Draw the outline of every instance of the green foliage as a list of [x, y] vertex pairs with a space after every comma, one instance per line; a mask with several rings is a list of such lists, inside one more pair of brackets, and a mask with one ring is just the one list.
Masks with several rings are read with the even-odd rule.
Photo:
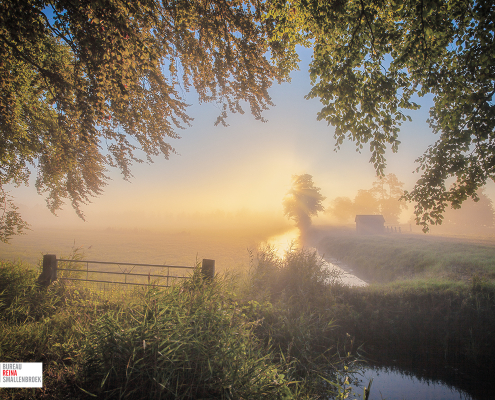
[[[1, 314], [0, 327], [5, 334], [0, 337], [0, 355], [4, 361], [44, 361], [44, 389], [36, 392], [22, 389], [1, 391], [10, 398], [88, 398], [90, 392], [101, 398], [192, 398], [299, 399], [337, 396], [336, 388], [327, 382], [342, 383], [338, 366], [352, 365], [353, 357], [341, 357], [336, 349], [344, 350], [333, 334], [334, 326], [323, 312], [328, 306], [322, 281], [327, 275], [321, 272], [313, 252], [294, 252], [285, 272], [286, 294], [274, 293], [275, 305], [265, 300], [253, 300], [259, 294], [249, 285], [239, 288], [237, 278], [228, 275], [218, 276], [212, 281], [205, 281], [198, 268], [190, 279], [176, 286], [163, 290], [151, 287], [108, 296], [90, 291], [79, 284], [61, 284], [55, 281], [46, 290], [36, 286], [36, 273], [19, 264], [7, 263], [0, 270]], [[281, 265], [286, 261], [275, 259], [265, 252], [266, 258]], [[317, 291], [310, 296], [302, 292], [303, 288]], [[292, 297], [288, 289], [296, 291]]]
[[22, 219], [17, 207], [12, 200], [11, 196], [0, 187], [0, 241], [6, 243], [13, 236], [23, 234], [26, 229], [29, 229], [29, 224]]
[[398, 220], [403, 209], [407, 208], [406, 202], [400, 202], [401, 197], [404, 193], [402, 189], [404, 184], [398, 180], [395, 174], [388, 174], [373, 182], [372, 188], [368, 190], [362, 189], [359, 190], [353, 201], [346, 197], [339, 197], [333, 200], [331, 207], [327, 211], [342, 223], [346, 223], [354, 220], [355, 216], [361, 214], [379, 214], [383, 215], [387, 224], [398, 224]]
[[37, 273], [18, 263], [3, 263], [0, 269], [0, 330], [0, 358], [5, 361], [44, 361], [44, 386], [42, 390], [3, 389], [0, 398], [55, 398], [60, 399], [89, 398], [89, 392], [101, 398], [215, 398], [233, 399], [284, 398], [305, 399], [350, 397], [348, 378], [356, 366], [355, 354], [362, 350], [357, 346], [365, 343], [364, 349], [375, 359], [398, 359], [406, 364], [422, 358], [432, 368], [443, 370], [446, 364], [479, 372], [481, 368], [492, 376], [495, 369], [493, 347], [495, 287], [482, 276], [474, 276], [468, 284], [429, 281], [399, 282], [391, 285], [351, 288], [337, 284], [325, 285], [329, 277], [313, 251], [293, 250], [283, 259], [276, 258], [272, 250], [263, 249], [254, 256], [251, 274], [245, 285], [239, 287], [238, 279], [228, 275], [218, 276], [212, 281], [204, 281], [198, 269], [189, 281], [165, 290], [150, 287], [120, 293], [120, 297], [94, 293], [79, 285], [54, 283], [46, 290], [35, 287]]
[[97, 381], [90, 386], [97, 387], [102, 385], [98, 395], [107, 398], [175, 398], [291, 398], [286, 365], [273, 363], [273, 356], [266, 350], [253, 333], [254, 323], [247, 319], [242, 308], [232, 297], [227, 288], [227, 281], [219, 276], [210, 284], [197, 276], [188, 283], [161, 292], [148, 291], [142, 302], [105, 314], [93, 324], [87, 346], [88, 357], [87, 376]]
[[[282, 74], [266, 60], [268, 25], [260, 19], [265, 5], [251, 0], [200, 2], [169, 2], [107, 0], [85, 3], [62, 0], [39, 1], [1, 1], [0, 13], [0, 188], [9, 183], [26, 184], [33, 169], [37, 172], [36, 188], [40, 194], [47, 193], [47, 205], [52, 212], [58, 210], [65, 200], [69, 200], [79, 216], [84, 217], [80, 206], [103, 191], [108, 167], [118, 167], [126, 179], [131, 176], [130, 167], [133, 162], [152, 161], [152, 157], [161, 155], [167, 158], [174, 150], [165, 138], [178, 138], [176, 129], [189, 125], [191, 118], [186, 112], [186, 103], [179, 93], [195, 88], [201, 102], [212, 101], [220, 103], [221, 113], [216, 123], [224, 123], [228, 112], [243, 112], [242, 103], [247, 102], [254, 117], [262, 120], [262, 112], [271, 102], [267, 90], [274, 79], [282, 79]], [[9, 227], [23, 227], [19, 220], [3, 219]], [[5, 230], [2, 237], [9, 238], [13, 232]]]
[[[333, 398], [341, 398], [337, 389], [345, 379], [342, 372], [344, 368], [354, 368], [356, 364], [354, 341], [348, 336], [336, 336], [335, 331], [336, 323], [333, 317], [332, 308], [334, 301], [332, 288], [338, 287], [341, 283], [339, 273], [327, 269], [316, 251], [304, 249], [290, 249], [283, 259], [277, 257], [273, 248], [261, 247], [253, 257], [248, 283], [240, 295], [246, 299], [255, 299], [248, 302], [247, 314], [260, 321], [255, 330], [256, 334], [279, 350], [279, 358], [293, 362], [297, 379], [308, 392], [320, 396], [324, 394]], [[336, 386], [327, 384], [332, 381]]]
[[[379, 175], [384, 175], [387, 148], [398, 151], [400, 124], [411, 118], [405, 113], [419, 108], [414, 96], [433, 95], [434, 105], [430, 111], [429, 125], [440, 138], [418, 159], [422, 175], [413, 190], [405, 194], [405, 198], [416, 203], [416, 220], [427, 231], [428, 225], [440, 223], [448, 204], [457, 209], [467, 198], [477, 199], [476, 191], [495, 175], [493, 134], [495, 121], [494, 88], [494, 10], [490, 0], [412, 0], [406, 3], [393, 0], [324, 2], [312, 0], [232, 0], [166, 2], [105, 0], [88, 4], [63, 0], [37, 1], [2, 1], [0, 11], [0, 186], [27, 183], [32, 168], [37, 169], [37, 192], [47, 195], [47, 206], [55, 213], [67, 199], [82, 218], [81, 206], [103, 191], [109, 167], [118, 167], [125, 178], [131, 177], [130, 164], [161, 155], [167, 158], [174, 150], [165, 138], [178, 138], [176, 130], [189, 124], [192, 118], [186, 113], [186, 103], [179, 91], [194, 88], [201, 102], [214, 101], [222, 104], [217, 123], [224, 123], [228, 112], [243, 112], [242, 103], [246, 102], [257, 120], [271, 103], [268, 90], [273, 81], [287, 78], [290, 71], [297, 68], [297, 45], [314, 47], [310, 73], [313, 87], [307, 98], [319, 98], [323, 106], [317, 118], [334, 126], [337, 149], [347, 138], [355, 142], [358, 150], [369, 144], [372, 162]], [[6, 240], [26, 227], [13, 209], [0, 220], [6, 228], [0, 238]], [[308, 213], [299, 215], [300, 223], [308, 224]], [[275, 65], [267, 60], [269, 50]]]
[[83, 362], [81, 356], [81, 344], [85, 338], [88, 321], [103, 309], [97, 298], [80, 287], [79, 291], [56, 282], [46, 289], [41, 288], [36, 284], [38, 273], [27, 266], [20, 263], [2, 262], [0, 268], [0, 329], [3, 333], [0, 337], [0, 358], [5, 361], [44, 362], [44, 387], [36, 391], [29, 389], [2, 389], [1, 398], [17, 399], [38, 398], [51, 398], [68, 399], [81, 398], [81, 391], [77, 386], [79, 364]]
[[301, 249], [291, 249], [287, 251], [283, 259], [279, 258], [272, 247], [260, 247], [256, 254], [251, 254], [250, 285], [250, 291], [248, 296], [260, 299], [266, 298], [272, 301], [281, 300], [291, 305], [314, 303], [319, 297], [327, 292], [329, 283], [335, 283], [339, 277], [326, 268], [323, 261], [315, 250]]
[[0, 340], [0, 354], [5, 361], [44, 361], [44, 387], [42, 391], [16, 390], [5, 389], [2, 393], [13, 398], [87, 398], [90, 391], [103, 398], [196, 398], [202, 396], [217, 398], [293, 398], [292, 387], [297, 384], [290, 381], [292, 367], [283, 361], [275, 361], [273, 352], [253, 333], [258, 321], [249, 319], [251, 306], [238, 304], [232, 291], [232, 279], [218, 276], [213, 282], [204, 281], [198, 268], [192, 278], [181, 285], [162, 291], [152, 288], [127, 291], [125, 298], [112, 297], [108, 301], [106, 294], [99, 295], [79, 285], [66, 285], [55, 282], [46, 290], [36, 286], [36, 273], [19, 264], [4, 263], [0, 269], [1, 315], [0, 325], [3, 334]]
[[292, 175], [292, 187], [286, 195], [283, 200], [284, 215], [293, 220], [300, 229], [305, 231], [311, 224], [311, 217], [317, 215], [317, 213], [324, 210], [322, 202], [326, 198], [320, 194], [320, 188], [315, 187], [311, 175], [307, 174], [301, 175]]
[[[337, 149], [346, 138], [355, 141], [358, 150], [369, 144], [372, 162], [378, 174], [383, 174], [386, 164], [385, 154], [388, 146], [395, 152], [399, 145], [399, 126], [410, 118], [406, 112], [420, 108], [414, 101], [415, 96], [433, 95], [434, 105], [430, 110], [429, 125], [440, 138], [418, 159], [422, 173], [414, 189], [406, 194], [406, 199], [417, 202], [415, 210], [416, 220], [426, 231], [430, 224], [440, 223], [447, 205], [457, 208], [469, 197], [476, 199], [476, 191], [495, 175], [494, 150], [495, 105], [493, 101], [495, 72], [494, 53], [495, 11], [491, 0], [478, 1], [470, 0], [407, 1], [385, 0], [376, 1], [348, 0], [340, 2], [324, 2], [309, 0], [273, 0], [267, 17], [278, 21], [273, 36], [285, 44], [288, 53], [295, 54], [297, 45], [301, 44], [314, 49], [310, 70], [313, 87], [307, 97], [320, 99], [323, 106], [317, 117], [334, 126]], [[446, 184], [455, 178], [455, 183], [448, 189]]]
[[52, 315], [57, 305], [60, 301], [58, 290], [54, 287], [49, 288], [50, 294], [46, 297], [37, 284], [37, 273], [28, 267], [19, 263], [13, 267], [9, 262], [0, 262], [0, 319], [17, 323], [21, 323], [27, 321], [38, 321], [43, 319]]

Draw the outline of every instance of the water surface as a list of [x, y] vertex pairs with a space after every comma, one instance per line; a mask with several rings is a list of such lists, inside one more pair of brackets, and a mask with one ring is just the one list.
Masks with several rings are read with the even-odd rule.
[[[281, 234], [270, 237], [267, 241], [268, 244], [273, 247], [277, 255], [282, 258], [284, 257], [287, 251], [300, 247], [300, 231], [296, 228], [293, 229]], [[340, 278], [345, 285], [354, 286], [365, 286], [368, 284], [363, 280], [354, 275], [352, 270], [337, 260], [330, 258], [332, 257], [322, 256], [319, 254], [326, 268], [332, 270], [337, 270], [340, 275]], [[316, 247], [311, 250], [317, 251]]]
[[363, 396], [363, 388], [367, 386], [370, 380], [373, 379], [370, 393], [369, 400], [380, 400], [384, 399], [395, 400], [469, 400], [475, 399], [471, 395], [464, 391], [449, 385], [441, 381], [437, 381], [419, 378], [413, 374], [402, 372], [396, 369], [391, 369], [384, 367], [371, 367], [364, 370], [362, 374], [354, 376], [359, 379], [359, 383], [353, 385], [354, 394]]

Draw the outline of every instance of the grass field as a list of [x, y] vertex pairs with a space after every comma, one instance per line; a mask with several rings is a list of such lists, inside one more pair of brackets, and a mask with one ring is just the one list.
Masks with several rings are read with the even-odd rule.
[[495, 280], [495, 239], [447, 237], [419, 234], [359, 235], [350, 230], [346, 231], [327, 229], [317, 246], [321, 253], [339, 260], [347, 265], [355, 271], [357, 275], [371, 282], [389, 282], [400, 279], [441, 279], [456, 281], [469, 281], [474, 275], [489, 280]]
[[39, 228], [29, 232], [25, 235], [14, 237], [10, 244], [0, 243], [0, 259], [7, 260], [19, 260], [32, 265], [37, 265], [44, 254], [56, 254], [58, 258], [71, 254], [74, 249], [78, 249], [85, 259], [89, 260], [194, 266], [197, 259], [207, 258], [216, 260], [216, 271], [222, 271], [226, 269], [245, 268], [249, 265], [249, 256], [248, 249], [255, 249], [260, 242], [265, 241], [270, 237], [283, 232], [283, 228], [278, 227], [273, 229], [251, 230], [232, 229], [227, 231], [218, 229], [210, 231], [202, 230], [187, 230], [164, 231], [107, 229], [101, 230], [79, 230]]
[[[381, 364], [415, 368], [427, 378], [441, 378], [461, 386], [476, 381], [476, 390], [487, 387], [476, 399], [492, 399], [491, 378], [495, 372], [495, 288], [493, 276], [494, 245], [491, 241], [411, 235], [360, 237], [350, 233], [325, 230], [319, 249], [351, 265], [359, 273], [378, 283], [362, 288], [349, 288], [338, 283], [338, 276], [330, 275], [314, 252], [294, 249], [284, 260], [267, 247], [249, 254], [243, 247], [247, 261], [234, 259], [234, 265], [248, 264], [249, 268], [224, 268], [212, 284], [206, 284], [197, 274], [190, 280], [166, 290], [148, 289], [93, 292], [80, 285], [54, 283], [47, 290], [36, 286], [37, 270], [32, 266], [8, 260], [0, 265], [0, 357], [4, 361], [43, 361], [45, 385], [42, 390], [2, 390], [0, 398], [92, 398], [88, 393], [107, 399], [120, 398], [318, 399], [349, 398], [348, 372], [359, 365], [356, 361], [362, 357]], [[130, 242], [123, 242], [127, 236], [113, 235], [115, 249], [147, 236], [138, 231]], [[103, 236], [90, 236], [100, 248], [110, 249]], [[216, 240], [220, 253], [222, 238], [203, 237], [210, 247]], [[152, 250], [165, 238], [161, 236], [146, 241]], [[223, 247], [240, 239], [231, 235]], [[157, 255], [150, 254], [148, 260], [155, 262]], [[117, 252], [112, 257], [127, 258]]]

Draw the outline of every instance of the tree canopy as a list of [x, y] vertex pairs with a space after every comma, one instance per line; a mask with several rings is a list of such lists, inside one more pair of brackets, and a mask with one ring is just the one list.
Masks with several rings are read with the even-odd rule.
[[429, 126], [440, 137], [418, 160], [421, 175], [412, 191], [406, 193], [405, 198], [415, 202], [416, 221], [427, 230], [428, 225], [441, 223], [443, 213], [448, 205], [457, 208], [469, 197], [477, 199], [476, 190], [495, 177], [495, 105], [492, 98], [495, 93], [495, 7], [492, 0], [350, 0], [336, 1], [298, 0], [272, 0], [269, 14], [278, 21], [275, 34], [291, 52], [293, 58], [297, 58], [296, 45], [300, 44], [314, 48], [310, 71], [313, 87], [307, 98], [319, 98], [323, 106], [317, 117], [334, 126], [337, 148], [346, 139], [354, 141], [360, 150], [368, 143], [371, 153], [371, 161], [379, 174], [384, 175], [386, 147], [395, 152], [399, 145], [399, 126], [408, 119], [407, 111], [419, 108], [414, 97], [433, 94], [434, 105], [430, 110]]
[[3, 189], [6, 184], [27, 184], [32, 168], [37, 172], [36, 186], [38, 193], [46, 195], [48, 208], [54, 213], [68, 199], [80, 217], [84, 217], [81, 206], [100, 193], [106, 184], [108, 167], [118, 167], [126, 179], [131, 176], [130, 164], [159, 155], [168, 157], [174, 150], [166, 139], [178, 137], [177, 129], [187, 126], [191, 121], [182, 94], [193, 88], [198, 93], [200, 102], [211, 101], [220, 103], [221, 112], [216, 123], [224, 124], [228, 113], [243, 112], [243, 103], [248, 105], [255, 118], [262, 119], [262, 111], [272, 104], [267, 90], [275, 79], [282, 79], [283, 75], [267, 58], [270, 25], [263, 20], [265, 5], [255, 0], [165, 1], [138, 0], [130, 2], [121, 0], [81, 1], [59, 0], [0, 0], [0, 186], [5, 205], [2, 223], [14, 224], [21, 232], [25, 227], [10, 199]]
[[428, 122], [439, 139], [418, 159], [421, 178], [405, 198], [416, 203], [416, 221], [425, 227], [440, 222], [447, 206], [457, 207], [469, 197], [477, 199], [476, 190], [495, 177], [494, 105], [495, 83], [495, 8], [491, 0], [332, 0], [218, 0], [138, 1], [0, 0], [0, 189], [5, 203], [2, 225], [7, 217], [22, 230], [23, 226], [3, 189], [6, 184], [26, 184], [32, 168], [36, 168], [38, 193], [46, 195], [48, 206], [54, 213], [67, 199], [82, 218], [81, 206], [103, 191], [109, 167], [118, 167], [125, 178], [131, 177], [130, 164], [159, 155], [168, 157], [174, 150], [166, 139], [178, 137], [177, 130], [191, 123], [183, 94], [192, 88], [198, 93], [200, 102], [213, 101], [222, 104], [217, 123], [225, 123], [228, 112], [242, 112], [246, 102], [255, 118], [262, 119], [262, 111], [272, 104], [267, 90], [273, 81], [285, 79], [297, 65], [297, 45], [314, 48], [310, 71], [313, 87], [307, 98], [319, 98], [323, 106], [317, 117], [334, 126], [337, 149], [347, 139], [355, 142], [359, 150], [369, 144], [372, 162], [379, 175], [384, 175], [387, 148], [398, 151], [400, 125], [408, 119], [407, 111], [417, 109], [416, 96], [433, 95], [434, 101]]
[[306, 230], [311, 224], [311, 217], [316, 216], [321, 211], [325, 211], [321, 202], [327, 198], [320, 194], [320, 188], [314, 186], [312, 176], [308, 174], [304, 174], [300, 175], [293, 175], [291, 188], [283, 199], [283, 203], [284, 215], [293, 220], [298, 228], [302, 231]]

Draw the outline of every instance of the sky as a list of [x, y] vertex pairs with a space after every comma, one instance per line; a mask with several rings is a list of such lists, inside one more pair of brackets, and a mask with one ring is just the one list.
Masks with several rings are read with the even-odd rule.
[[[46, 208], [44, 198], [36, 193], [34, 185], [35, 173], [29, 187], [15, 188], [11, 192], [28, 222], [69, 223], [84, 227], [131, 225], [168, 221], [179, 217], [220, 213], [250, 217], [254, 213], [282, 218], [282, 199], [290, 187], [292, 174], [311, 174], [315, 184], [327, 198], [325, 205], [338, 196], [354, 197], [359, 189], [369, 189], [376, 178], [373, 166], [369, 162], [370, 154], [366, 146], [360, 154], [356, 152], [354, 143], [346, 141], [339, 151], [334, 151], [334, 128], [315, 118], [322, 105], [317, 99], [307, 101], [304, 97], [311, 89], [308, 67], [312, 50], [300, 49], [300, 70], [292, 73], [290, 83], [274, 84], [269, 92], [275, 105], [265, 112], [266, 123], [255, 120], [246, 106], [246, 113], [230, 115], [227, 127], [213, 125], [221, 110], [214, 104], [199, 104], [194, 92], [183, 93], [187, 103], [192, 104], [187, 111], [194, 119], [192, 126], [178, 132], [181, 138], [168, 140], [177, 152], [167, 160], [156, 158], [154, 163], [135, 164], [132, 169], [134, 177], [128, 182], [123, 180], [117, 169], [109, 171], [110, 180], [103, 194], [84, 207], [86, 222], [79, 220], [69, 204], [54, 218]], [[422, 107], [417, 111], [409, 112], [413, 120], [402, 125], [399, 139], [401, 143], [398, 153], [387, 152], [388, 164], [386, 173], [394, 173], [405, 184], [404, 189], [411, 189], [419, 175], [413, 172], [416, 167], [414, 161], [436, 139], [426, 121], [433, 98], [415, 99]]]

